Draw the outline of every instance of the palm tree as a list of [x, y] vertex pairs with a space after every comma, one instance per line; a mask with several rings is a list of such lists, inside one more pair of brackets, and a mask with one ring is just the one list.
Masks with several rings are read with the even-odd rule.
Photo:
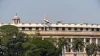
[[[98, 50], [96, 51], [100, 52], [100, 44], [98, 44]], [[100, 54], [98, 55], [100, 56]]]
[[78, 56], [78, 55], [78, 51], [79, 53], [81, 49], [82, 50], [84, 47], [84, 41], [83, 43], [82, 39], [78, 38], [76, 39], [74, 39], [72, 43], [72, 49], [77, 52], [76, 55], [77, 53], [77, 56]]
[[66, 46], [66, 43], [67, 39], [65, 38], [57, 38], [59, 39], [50, 38], [49, 41], [53, 42], [56, 47], [56, 51], [54, 52], [56, 52], [54, 56], [59, 56], [63, 55], [64, 56], [64, 46]]
[[90, 56], [91, 55], [90, 50], [90, 45], [86, 43], [87, 44], [85, 48], [86, 52], [87, 55]]
[[96, 56], [97, 54], [97, 53], [99, 46], [97, 45], [98, 44], [93, 43], [89, 44], [86, 48], [86, 52], [88, 56]]
[[62, 56], [65, 56], [64, 53], [65, 52], [64, 49], [65, 44], [67, 40], [68, 39], [62, 38], [60, 40], [59, 38], [58, 47], [61, 52], [62, 50], [61, 54], [62, 52]]

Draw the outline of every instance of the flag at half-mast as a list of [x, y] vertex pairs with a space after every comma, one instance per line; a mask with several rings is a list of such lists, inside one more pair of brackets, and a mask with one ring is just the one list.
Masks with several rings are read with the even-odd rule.
[[49, 21], [47, 17], [45, 17], [44, 20], [46, 23], [49, 23]]

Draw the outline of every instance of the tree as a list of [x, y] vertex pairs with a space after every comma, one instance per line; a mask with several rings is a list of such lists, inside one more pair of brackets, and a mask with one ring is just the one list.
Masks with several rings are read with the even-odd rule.
[[91, 52], [89, 44], [87, 45], [86, 46], [86, 54], [89, 56], [91, 55], [90, 50]]
[[24, 54], [23, 52], [24, 56], [39, 56], [39, 49], [36, 47], [37, 46], [29, 42], [25, 42], [24, 44], [23, 42]]
[[0, 40], [0, 56], [4, 56], [4, 53], [1, 42], [1, 38]]
[[65, 51], [64, 50], [64, 46], [66, 46], [66, 43], [67, 39], [65, 38], [59, 38], [58, 45], [58, 51], [59, 55], [61, 53], [63, 56]]
[[15, 33], [18, 33], [18, 28], [16, 26], [10, 25], [4, 25], [0, 27], [1, 32], [5, 32], [6, 35], [9, 36], [7, 35], [11, 36]]
[[28, 35], [22, 32], [19, 32], [18, 29], [18, 27], [11, 25], [4, 25], [0, 27], [0, 33], [2, 37], [1, 40], [3, 45], [6, 45], [8, 41], [8, 40], [13, 38], [14, 34], [18, 37], [24, 37]]
[[7, 47], [8, 53], [9, 56], [23, 56], [24, 49], [22, 45], [26, 40], [24, 38], [19, 37], [10, 39], [9, 40], [7, 43]]
[[84, 41], [83, 43], [82, 39], [78, 38], [76, 39], [74, 39], [72, 43], [72, 48], [76, 53], [77, 51], [77, 56], [78, 56], [78, 51], [79, 53], [81, 49], [82, 50], [84, 47]]
[[18, 33], [18, 28], [16, 26], [10, 25], [4, 25], [0, 27], [0, 32], [2, 37], [1, 40], [3, 45], [6, 45], [8, 40], [12, 38], [13, 38], [13, 34], [17, 33], [16, 34]]
[[[100, 52], [100, 44], [98, 44], [98, 50], [96, 51]], [[100, 54], [98, 55], [100, 56]]]
[[93, 43], [89, 44], [86, 48], [86, 52], [88, 56], [96, 56], [98, 49], [99, 46], [97, 45], [98, 44]]
[[55, 45], [56, 49], [55, 54], [54, 56], [57, 56], [64, 55], [65, 50], [64, 52], [64, 46], [66, 46], [66, 43], [67, 39], [65, 38], [61, 38], [57, 39], [56, 37], [56, 39], [52, 38], [50, 38], [47, 40], [51, 42]]
[[23, 55], [28, 56], [54, 56], [56, 48], [52, 42], [45, 40], [43, 40], [39, 37], [40, 38], [36, 37], [34, 38], [29, 38], [29, 40], [23, 44], [23, 46], [25, 50], [25, 54]]
[[5, 54], [7, 54], [7, 43], [9, 40], [10, 39], [14, 38], [13, 37], [13, 34], [17, 33], [16, 34], [19, 32], [17, 27], [12, 25], [2, 25], [4, 26], [0, 26], [0, 35], [1, 43], [3, 47]]

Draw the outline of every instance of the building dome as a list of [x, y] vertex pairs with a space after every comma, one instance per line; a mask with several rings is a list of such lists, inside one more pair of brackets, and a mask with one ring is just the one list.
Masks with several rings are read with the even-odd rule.
[[16, 16], [14, 16], [13, 19], [20, 19], [20, 17]]
[[20, 17], [16, 16], [14, 16], [12, 20], [14, 24], [16, 24], [20, 23]]

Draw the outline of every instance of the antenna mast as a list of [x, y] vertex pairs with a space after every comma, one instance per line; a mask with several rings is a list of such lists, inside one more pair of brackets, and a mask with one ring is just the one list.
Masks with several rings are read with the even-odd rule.
[[17, 12], [16, 15], [17, 17]]

